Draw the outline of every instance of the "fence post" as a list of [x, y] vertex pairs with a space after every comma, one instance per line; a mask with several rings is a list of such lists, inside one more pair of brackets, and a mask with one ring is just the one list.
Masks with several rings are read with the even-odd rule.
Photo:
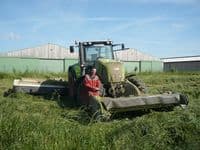
[[63, 72], [65, 72], [65, 57], [63, 60]]
[[139, 62], [139, 73], [141, 73], [141, 59]]

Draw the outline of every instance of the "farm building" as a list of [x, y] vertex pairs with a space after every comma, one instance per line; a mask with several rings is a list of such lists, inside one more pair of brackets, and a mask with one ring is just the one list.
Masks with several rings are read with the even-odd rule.
[[[35, 47], [18, 50], [8, 52], [3, 55], [1, 55], [0, 62], [0, 71], [5, 72], [12, 72], [13, 70], [22, 71], [40, 71], [59, 72], [63, 72], [67, 71], [69, 66], [73, 64], [78, 62], [78, 52], [70, 53], [69, 49], [65, 47], [58, 45], [48, 43], [50, 44], [47, 44]], [[116, 60], [120, 60], [124, 63], [125, 69], [127, 73], [132, 72], [140, 72], [163, 71], [163, 63], [159, 59], [152, 56], [144, 53], [135, 49], [127, 49], [125, 50], [119, 51], [115, 51], [114, 53]]]
[[175, 57], [163, 58], [160, 60], [163, 60], [164, 64], [164, 71], [200, 71], [200, 55], [196, 55], [198, 56], [191, 56], [179, 57]]

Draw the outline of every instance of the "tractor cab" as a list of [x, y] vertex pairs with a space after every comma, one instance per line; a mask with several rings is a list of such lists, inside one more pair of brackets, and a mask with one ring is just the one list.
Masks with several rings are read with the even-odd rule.
[[96, 61], [100, 58], [111, 60], [114, 60], [114, 52], [113, 47], [120, 46], [121, 46], [121, 49], [124, 49], [124, 44], [113, 44], [112, 41], [108, 40], [109, 41], [96, 41], [82, 42], [78, 42], [80, 43], [75, 42], [75, 46], [70, 46], [70, 51], [72, 54], [77, 46], [79, 53], [79, 61], [81, 69], [81, 74], [84, 75], [85, 73], [85, 68], [86, 70], [88, 66], [90, 66], [94, 65]]
[[84, 47], [84, 49], [85, 61], [88, 62], [97, 60], [99, 58], [114, 59], [113, 54], [112, 45], [103, 45], [97, 44], [99, 45], [93, 45]]

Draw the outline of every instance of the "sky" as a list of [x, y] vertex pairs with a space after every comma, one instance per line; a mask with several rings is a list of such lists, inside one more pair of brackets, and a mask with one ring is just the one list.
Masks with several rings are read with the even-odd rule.
[[200, 0], [28, 0], [0, 0], [0, 52], [10, 51], [20, 49], [42, 45], [48, 43], [52, 43], [68, 47], [69, 45], [73, 45], [75, 40], [79, 41], [98, 40], [105, 40], [109, 39], [116, 43], [124, 43], [127, 48], [135, 48], [145, 53], [162, 58], [167, 57], [200, 55]]

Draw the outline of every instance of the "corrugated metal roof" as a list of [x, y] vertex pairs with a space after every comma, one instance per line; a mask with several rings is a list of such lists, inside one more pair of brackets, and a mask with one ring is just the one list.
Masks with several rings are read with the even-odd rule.
[[[28, 48], [12, 51], [7, 52], [4, 56], [17, 57], [25, 57], [42, 58], [56, 59], [71, 58], [78, 58], [78, 52], [70, 53], [69, 49], [65, 47], [55, 44], [47, 43], [49, 44], [46, 44], [39, 46]], [[115, 58], [124, 61], [132, 61], [149, 60], [161, 60], [148, 54], [146, 54], [138, 50], [134, 49], [128, 49], [126, 50], [122, 50], [114, 52], [115, 54]]]
[[195, 61], [200, 61], [200, 55], [196, 55], [198, 56], [190, 56], [176, 57], [162, 58], [160, 59], [163, 60], [163, 62], [180, 62]]
[[76, 53], [70, 53], [69, 49], [65, 47], [55, 44], [48, 43], [48, 44], [43, 45], [30, 48], [26, 48], [24, 49], [18, 50], [7, 52], [6, 56], [15, 57], [27, 57], [44, 58], [56, 59], [71, 58], [77, 58], [78, 56], [78, 54]]
[[124, 50], [116, 51], [115, 54], [116, 58], [120, 60], [127, 61], [134, 61], [149, 60], [159, 60], [161, 59], [152, 56], [148, 54], [146, 54], [136, 49], [126, 49], [128, 50]]

